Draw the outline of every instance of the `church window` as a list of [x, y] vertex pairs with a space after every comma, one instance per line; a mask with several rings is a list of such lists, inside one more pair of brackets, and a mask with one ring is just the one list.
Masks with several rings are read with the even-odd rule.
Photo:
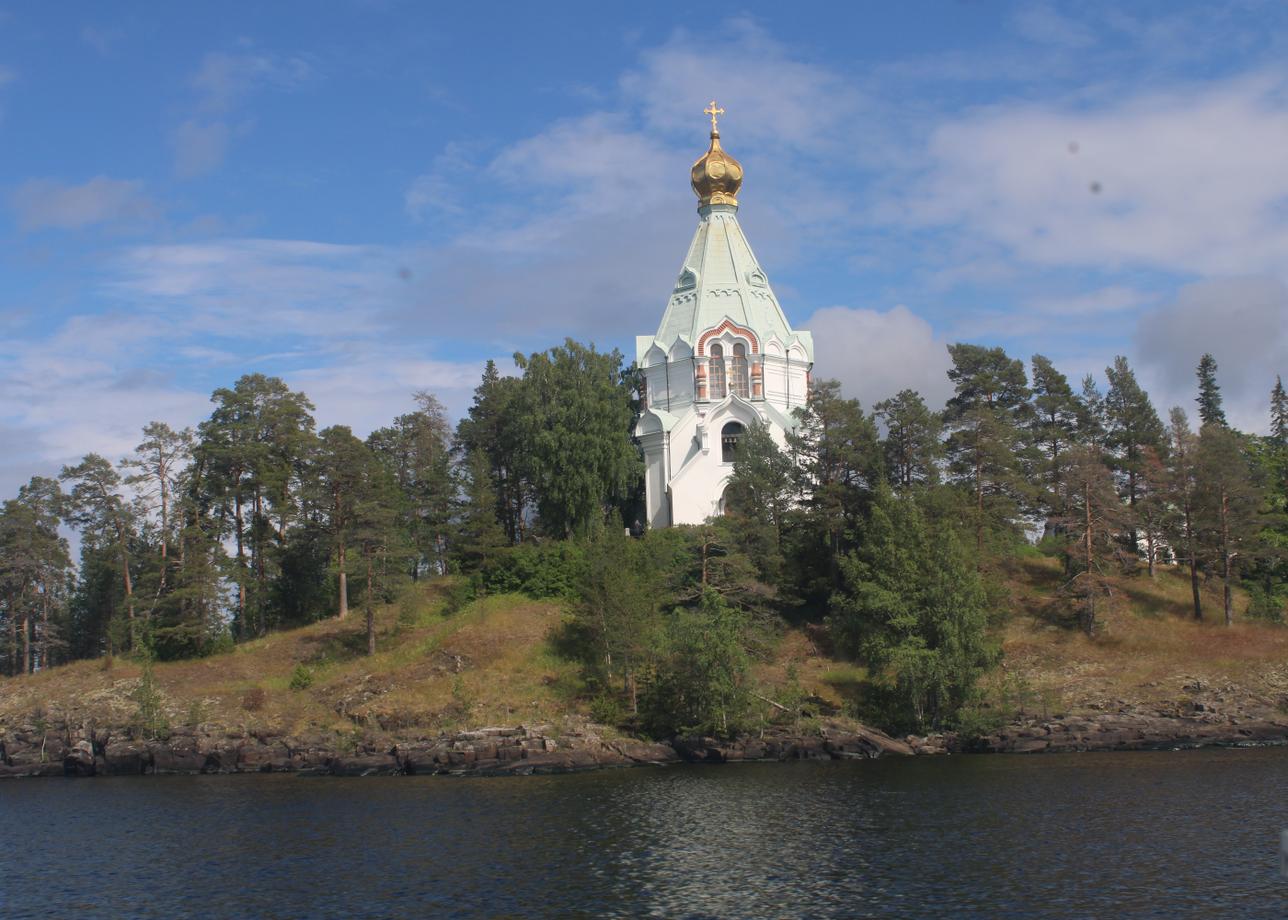
[[719, 344], [713, 344], [711, 348], [710, 363], [710, 394], [713, 401], [724, 399], [726, 395], [726, 377], [723, 351], [723, 347]]
[[738, 443], [744, 432], [744, 427], [740, 422], [732, 421], [723, 426], [721, 433], [721, 442], [722, 462], [732, 463], [736, 455]]
[[746, 346], [740, 342], [734, 344], [730, 375], [730, 388], [732, 393], [745, 399], [749, 397], [749, 378], [748, 363], [746, 355]]

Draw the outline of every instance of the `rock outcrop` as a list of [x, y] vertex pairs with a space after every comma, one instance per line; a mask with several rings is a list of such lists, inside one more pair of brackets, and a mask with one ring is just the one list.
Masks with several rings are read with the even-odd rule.
[[408, 774], [487, 775], [491, 776], [563, 773], [605, 768], [692, 762], [778, 761], [796, 759], [873, 758], [887, 754], [910, 755], [913, 751], [907, 744], [853, 723], [830, 722], [815, 730], [800, 732], [778, 729], [757, 736], [736, 739], [684, 738], [665, 743], [606, 736], [600, 726], [588, 725], [558, 729], [548, 726], [489, 727], [429, 738], [343, 740], [333, 735], [295, 736], [206, 725], [176, 730], [163, 739], [145, 740], [88, 725], [59, 731], [32, 725], [0, 730], [0, 776], [52, 776], [288, 772], [358, 776]]

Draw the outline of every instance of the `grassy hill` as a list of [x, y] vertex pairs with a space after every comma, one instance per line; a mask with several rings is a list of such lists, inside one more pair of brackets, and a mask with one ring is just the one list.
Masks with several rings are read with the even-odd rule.
[[[561, 604], [509, 594], [482, 599], [448, 615], [445, 582], [433, 582], [411, 589], [400, 602], [377, 611], [378, 654], [366, 657], [361, 614], [273, 634], [205, 659], [156, 664], [154, 672], [166, 721], [172, 726], [205, 724], [286, 733], [430, 735], [486, 725], [557, 724], [588, 719], [590, 703], [575, 663], [558, 656], [550, 639], [563, 614]], [[1033, 555], [1015, 560], [1004, 579], [1007, 613], [999, 618], [1004, 664], [984, 682], [988, 707], [994, 719], [1088, 712], [1115, 706], [1173, 703], [1187, 686], [1219, 686], [1232, 695], [1288, 703], [1288, 628], [1254, 622], [1220, 623], [1219, 584], [1204, 588], [1210, 620], [1199, 624], [1190, 617], [1188, 580], [1174, 569], [1115, 578], [1102, 610], [1104, 630], [1093, 640], [1063, 621], [1051, 602], [1062, 578], [1058, 561]], [[77, 662], [27, 677], [0, 680], [0, 726], [51, 718], [125, 726], [139, 709], [132, 695], [142, 671], [138, 662], [120, 659]], [[753, 673], [763, 696], [785, 693], [792, 680], [824, 710], [860, 712], [865, 669], [831, 656], [822, 627], [786, 629]]]

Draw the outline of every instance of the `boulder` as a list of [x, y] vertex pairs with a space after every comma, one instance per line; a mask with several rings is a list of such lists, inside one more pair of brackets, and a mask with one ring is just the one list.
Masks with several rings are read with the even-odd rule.
[[148, 745], [142, 742], [130, 741], [111, 742], [104, 748], [103, 755], [105, 772], [110, 775], [135, 775], [149, 772], [152, 767], [152, 758]]
[[91, 776], [95, 774], [95, 760], [92, 742], [85, 740], [80, 740], [71, 746], [64, 755], [63, 762], [63, 771], [66, 776]]
[[398, 759], [392, 754], [363, 754], [332, 758], [327, 769], [334, 775], [343, 776], [394, 775], [402, 772]]

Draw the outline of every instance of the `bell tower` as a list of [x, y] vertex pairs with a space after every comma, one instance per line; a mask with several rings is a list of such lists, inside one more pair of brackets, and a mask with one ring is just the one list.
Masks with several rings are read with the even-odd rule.
[[713, 100], [703, 113], [711, 117], [709, 148], [691, 167], [690, 182], [697, 197], [699, 221], [655, 335], [637, 337], [636, 357], [641, 373], [644, 408], [635, 432], [645, 452], [648, 526], [654, 527], [699, 523], [724, 511], [724, 495], [741, 435], [752, 425], [763, 424], [781, 445], [795, 424], [793, 411], [806, 403], [813, 360], [812, 335], [791, 328], [737, 221], [738, 199], [744, 176], [742, 165], [722, 147], [717, 117], [725, 112]]

